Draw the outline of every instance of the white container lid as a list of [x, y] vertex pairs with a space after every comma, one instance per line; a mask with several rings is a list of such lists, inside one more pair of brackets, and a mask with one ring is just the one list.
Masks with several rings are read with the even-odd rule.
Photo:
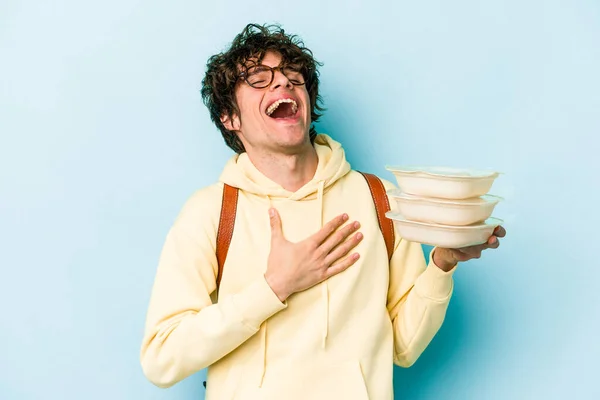
[[500, 201], [504, 200], [502, 197], [489, 194], [483, 195], [482, 196], [465, 199], [450, 199], [427, 197], [418, 196], [406, 193], [399, 189], [392, 189], [387, 192], [391, 197], [412, 201], [442, 204], [467, 205], [482, 205], [490, 203], [497, 203]]
[[485, 243], [493, 233], [495, 227], [501, 225], [503, 221], [500, 219], [491, 217], [482, 222], [461, 226], [452, 226], [433, 223], [421, 222], [409, 220], [399, 214], [391, 212], [387, 212], [386, 217], [392, 220], [400, 236], [406, 240], [429, 245], [446, 248], [462, 248]]
[[389, 211], [385, 214], [388, 219], [413, 225], [439, 229], [451, 232], [462, 232], [476, 230], [492, 226], [498, 226], [503, 224], [503, 219], [494, 217], [490, 217], [485, 220], [478, 223], [467, 225], [458, 226], [441, 224], [409, 220], [402, 215], [391, 211]]
[[468, 179], [495, 178], [501, 173], [495, 171], [479, 169], [444, 167], [430, 166], [386, 166], [386, 169], [394, 173], [413, 174], [424, 176], [439, 177], [443, 178]]

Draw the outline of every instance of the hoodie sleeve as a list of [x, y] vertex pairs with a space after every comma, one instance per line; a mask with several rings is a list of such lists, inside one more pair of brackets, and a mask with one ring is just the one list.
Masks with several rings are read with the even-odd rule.
[[169, 387], [215, 362], [234, 350], [258, 331], [261, 324], [272, 315], [285, 308], [263, 278], [258, 279], [236, 294], [221, 297], [215, 305], [210, 298], [216, 287], [217, 263], [215, 252], [216, 234], [221, 203], [221, 186], [216, 186], [198, 192], [188, 201], [166, 237], [157, 269], [148, 307], [145, 330], [141, 348], [141, 364], [145, 375], [156, 386]]
[[[453, 277], [456, 267], [446, 273], [435, 265], [432, 256], [435, 248], [431, 251], [427, 263], [421, 244], [408, 241], [400, 237], [395, 229], [395, 249], [390, 264], [390, 282], [388, 291], [387, 306], [393, 324], [394, 334], [394, 363], [402, 367], [409, 367], [417, 360], [437, 333], [443, 323], [453, 290]], [[386, 189], [394, 187], [391, 183], [385, 181]]]

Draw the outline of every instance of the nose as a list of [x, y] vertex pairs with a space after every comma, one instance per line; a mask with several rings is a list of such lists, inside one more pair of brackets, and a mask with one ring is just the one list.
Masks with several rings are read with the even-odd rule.
[[271, 91], [281, 87], [285, 87], [289, 89], [293, 89], [293, 85], [289, 80], [282, 72], [280, 69], [275, 69], [274, 72], [273, 81], [270, 87]]

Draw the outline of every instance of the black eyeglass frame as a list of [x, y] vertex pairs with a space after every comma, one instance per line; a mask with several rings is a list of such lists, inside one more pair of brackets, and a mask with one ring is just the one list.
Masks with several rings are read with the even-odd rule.
[[[274, 79], [275, 71], [279, 71], [295, 86], [300, 86], [306, 84], [306, 79], [305, 75], [301, 69], [294, 70], [294, 72], [299, 72], [303, 79], [302, 83], [295, 80], [289, 78], [284, 71], [286, 68], [290, 68], [290, 64], [281, 64], [275, 67], [271, 67], [267, 65], [261, 64], [252, 64], [252, 65], [245, 67], [243, 71], [239, 74], [238, 78], [243, 80], [250, 86], [257, 89], [263, 89], [269, 87], [272, 83]], [[249, 69], [260, 67], [270, 71], [271, 75], [270, 79], [266, 85], [262, 85], [258, 86], [249, 82], [249, 77], [253, 75], [248, 73]]]

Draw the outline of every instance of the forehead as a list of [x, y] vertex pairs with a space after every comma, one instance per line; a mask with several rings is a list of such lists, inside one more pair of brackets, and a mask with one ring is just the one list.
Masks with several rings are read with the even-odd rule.
[[282, 61], [282, 57], [280, 53], [272, 51], [267, 51], [269, 52], [266, 52], [264, 57], [261, 63], [265, 65], [271, 66], [273, 67], [279, 65]]
[[282, 61], [282, 57], [280, 53], [272, 50], [267, 50], [263, 55], [262, 60], [257, 56], [249, 58], [244, 65], [248, 66], [259, 64], [267, 65], [273, 67], [280, 65]]

